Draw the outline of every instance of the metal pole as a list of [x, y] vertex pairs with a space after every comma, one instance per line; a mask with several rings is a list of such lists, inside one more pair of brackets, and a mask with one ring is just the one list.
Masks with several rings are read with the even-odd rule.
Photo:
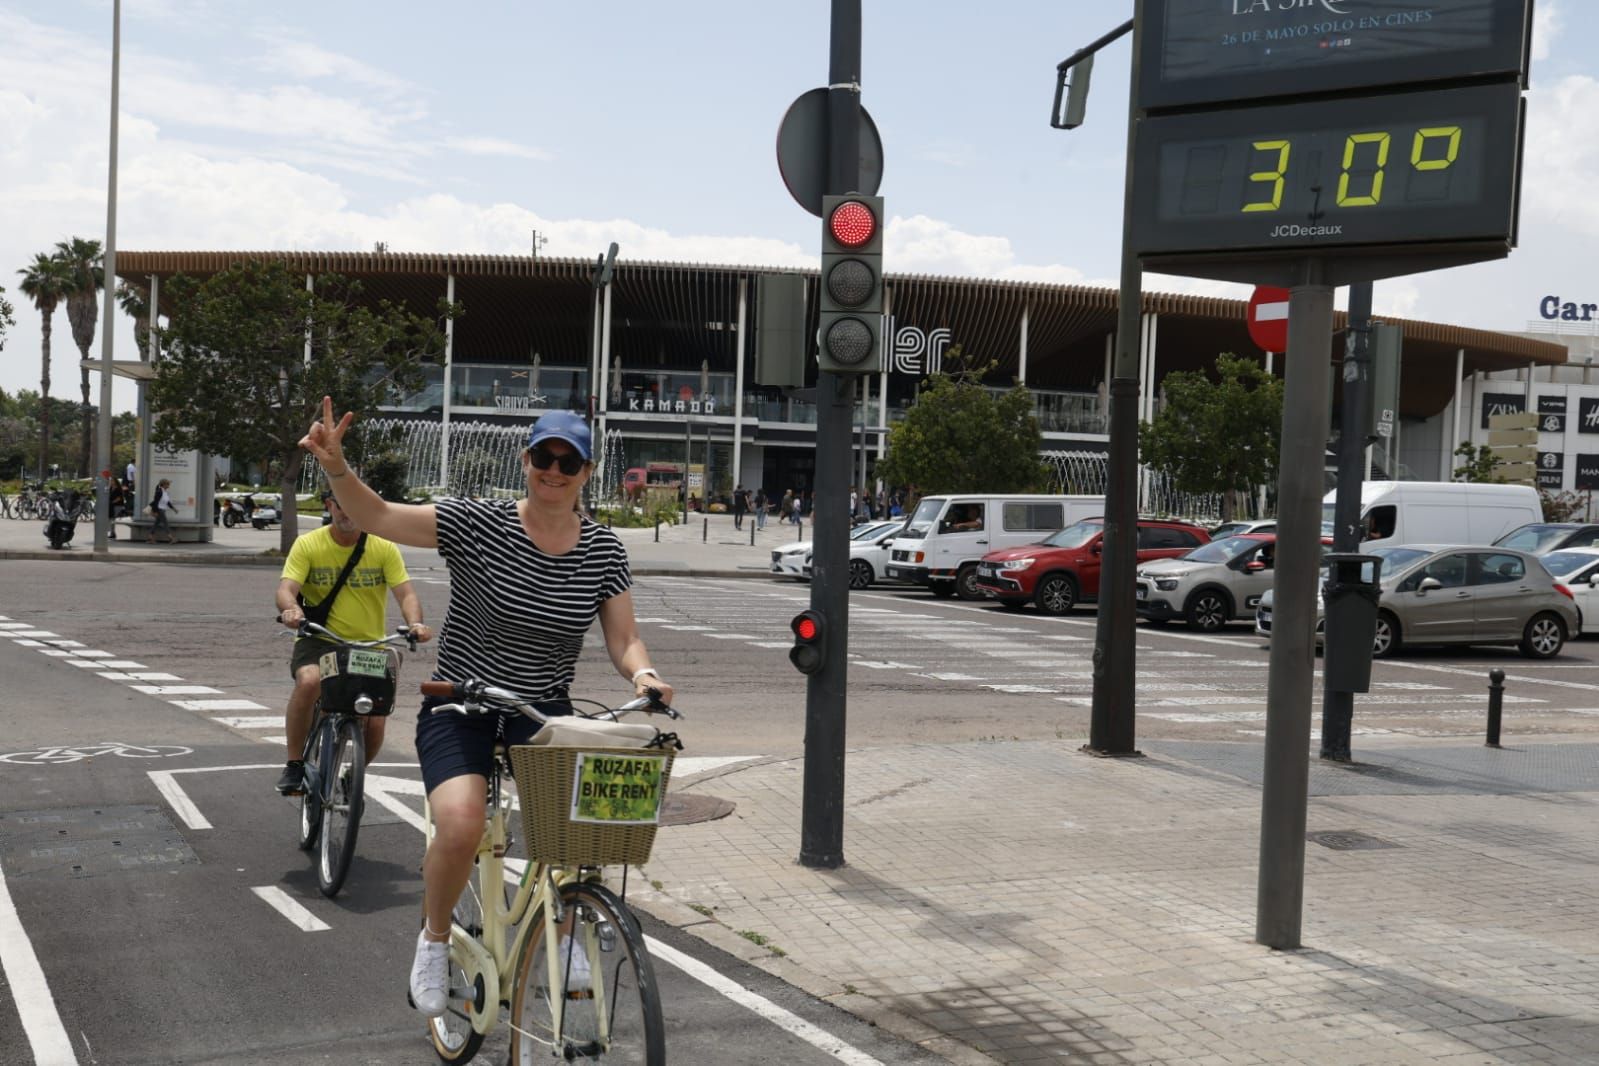
[[[442, 492], [449, 495], [449, 472], [450, 417], [452, 402], [452, 381], [453, 343], [455, 319], [452, 315], [445, 323], [445, 337], [440, 465], [440, 477]], [[452, 272], [447, 275], [446, 302], [453, 306], [455, 299], [455, 276]]]
[[116, 230], [120, 48], [120, 0], [113, 0], [113, 37], [111, 82], [107, 225], [103, 267], [104, 275], [104, 299], [100, 369], [99, 407], [97, 423], [96, 468], [109, 476], [97, 478], [93, 550], [98, 553], [107, 553], [111, 525], [109, 481], [112, 444], [112, 416], [113, 354], [116, 275]]
[[1461, 411], [1463, 396], [1463, 375], [1465, 348], [1457, 349], [1456, 371], [1454, 378], [1453, 429], [1449, 444], [1445, 450], [1445, 471], [1440, 480], [1453, 480], [1453, 452], [1460, 444]]
[[1489, 700], [1486, 739], [1486, 746], [1497, 748], [1501, 746], [1500, 742], [1504, 675], [1503, 669], [1495, 668], [1489, 671]]
[[1328, 377], [1333, 307], [1333, 288], [1323, 283], [1319, 261], [1305, 263], [1305, 282], [1291, 289], [1280, 463], [1274, 583], [1275, 601], [1269, 668], [1257, 906], [1256, 941], [1279, 950], [1300, 947], [1314, 655], [1315, 588], [1320, 566], [1320, 507], [1328, 417]]
[[738, 304], [734, 350], [735, 354], [735, 386], [732, 461], [732, 480], [735, 490], [742, 482], [742, 450], [744, 407], [745, 335], [747, 304], [747, 277], [741, 275], [738, 282]]
[[[836, 868], [843, 864], [843, 831], [847, 677], [848, 607], [847, 488], [851, 471], [851, 401], [854, 390], [849, 376], [819, 370], [816, 391], [816, 458], [811, 607], [824, 616], [824, 666], [807, 680], [800, 864], [812, 868]], [[828, 193], [839, 194], [859, 190], [861, 0], [832, 0], [829, 73]]]
[[[1370, 320], [1373, 284], [1369, 281], [1350, 285], [1342, 397], [1334, 520], [1334, 552], [1356, 553], [1363, 538], [1360, 527], [1362, 471], [1370, 397]], [[1338, 690], [1324, 681], [1320, 758], [1335, 761], [1350, 762], [1354, 692]], [[1325, 638], [1329, 649], [1335, 646], [1344, 648], [1361, 636], [1332, 623], [1336, 616], [1329, 611]]]
[[1114, 371], [1109, 390], [1109, 433], [1102, 588], [1096, 622], [1090, 738], [1085, 750], [1098, 755], [1136, 755], [1134, 674], [1136, 669], [1134, 595], [1136, 558], [1137, 470], [1137, 416], [1141, 296], [1141, 266], [1131, 249], [1131, 225], [1135, 209], [1133, 188], [1134, 136], [1139, 115], [1137, 88], [1140, 74], [1139, 52], [1144, 22], [1145, 0], [1135, 0], [1134, 9], [1119, 303]]

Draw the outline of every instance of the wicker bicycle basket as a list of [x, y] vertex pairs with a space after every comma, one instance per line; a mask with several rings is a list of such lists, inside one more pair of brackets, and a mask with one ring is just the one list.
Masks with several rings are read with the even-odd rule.
[[661, 759], [660, 799], [663, 806], [674, 753], [658, 749], [517, 745], [508, 749], [520, 798], [521, 813], [529, 860], [555, 865], [594, 865], [643, 864], [649, 859], [657, 829], [657, 824], [608, 824], [572, 820], [573, 786], [579, 755]]

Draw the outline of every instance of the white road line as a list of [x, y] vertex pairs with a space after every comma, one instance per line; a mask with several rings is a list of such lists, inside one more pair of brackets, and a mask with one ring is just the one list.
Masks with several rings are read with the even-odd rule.
[[137, 691], [153, 695], [194, 695], [209, 694], [222, 695], [221, 690], [212, 687], [201, 685], [152, 685], [137, 684], [128, 686]]
[[183, 789], [177, 784], [172, 771], [149, 771], [148, 775], [157, 789], [188, 828], [195, 830], [212, 829], [212, 825], [202, 814]]
[[137, 670], [147, 669], [144, 664], [128, 660], [101, 660], [99, 664], [99, 668], [110, 669]]
[[283, 726], [284, 718], [283, 714], [259, 716], [213, 716], [212, 721], [234, 728], [253, 729], [279, 728]]
[[[1407, 668], [1477, 678], [1483, 681], [1486, 687], [1486, 672], [1461, 668], [1418, 663], [1394, 659], [1384, 659], [1383, 663]], [[1587, 683], [1564, 681], [1553, 678], [1544, 678], [1522, 675], [1512, 675], [1506, 674], [1505, 683], [1515, 683], [1536, 684], [1589, 691], [1599, 691], [1599, 685]]]
[[258, 886], [250, 890], [300, 929], [307, 932], [326, 931], [332, 927], [319, 919], [302, 905], [290, 897], [278, 886]]
[[880, 1061], [844, 1042], [838, 1037], [828, 1032], [747, 989], [700, 961], [652, 937], [646, 937], [647, 945], [652, 957], [666, 962], [773, 1024], [850, 1066], [883, 1066]]
[[36, 1066], [77, 1066], [78, 1061], [70, 1039], [64, 1029], [41, 966], [17, 914], [2, 869], [0, 869], [0, 966], [14, 999], [16, 1009], [29, 1042]]
[[[223, 699], [175, 699], [167, 702], [186, 710], [207, 712], [212, 711], [230, 711], [269, 710], [265, 706], [247, 699], [221, 698]], [[282, 721], [281, 714], [277, 720]]]

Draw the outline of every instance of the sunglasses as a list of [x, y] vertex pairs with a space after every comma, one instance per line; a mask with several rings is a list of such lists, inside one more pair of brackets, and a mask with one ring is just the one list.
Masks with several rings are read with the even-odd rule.
[[530, 460], [533, 467], [540, 470], [547, 470], [553, 465], [557, 466], [564, 476], [575, 476], [582, 470], [586, 462], [580, 454], [572, 452], [558, 454], [542, 446], [537, 446], [530, 451]]

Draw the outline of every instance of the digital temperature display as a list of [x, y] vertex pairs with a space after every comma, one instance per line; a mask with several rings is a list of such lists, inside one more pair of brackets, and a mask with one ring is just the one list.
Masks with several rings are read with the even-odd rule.
[[1521, 93], [1513, 83], [1141, 119], [1136, 138], [1135, 178], [1140, 209], [1133, 226], [1134, 248], [1139, 255], [1245, 250], [1304, 251], [1347, 245], [1394, 245], [1456, 241], [1513, 242], [1521, 134]]

